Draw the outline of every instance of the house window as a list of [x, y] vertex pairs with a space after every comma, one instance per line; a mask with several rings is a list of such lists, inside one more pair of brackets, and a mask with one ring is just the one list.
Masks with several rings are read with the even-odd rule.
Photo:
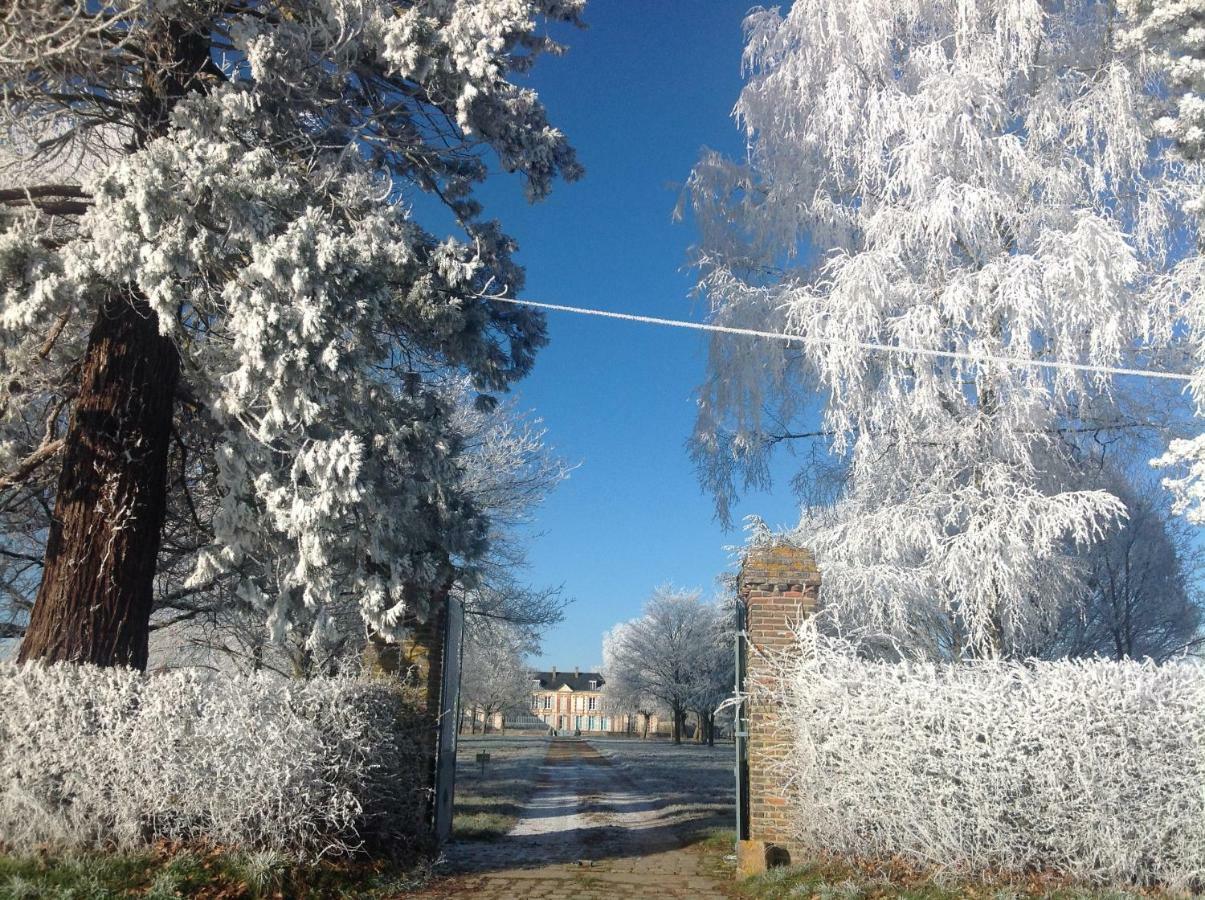
[[533, 695], [531, 699], [531, 708], [534, 710], [538, 709], [539, 705], [539, 696]]
[[532, 687], [538, 690], [541, 686], [540, 679], [536, 678], [532, 678]]
[[596, 690], [598, 686], [597, 680], [589, 680], [589, 689]]
[[597, 711], [597, 697], [588, 697], [588, 711]]
[[581, 730], [582, 722], [582, 716], [575, 716], [575, 730]]
[[552, 700], [551, 696], [545, 695], [542, 699], [542, 707], [544, 710], [548, 710], [552, 709]]
[[588, 731], [594, 731], [596, 727], [596, 720], [594, 716], [589, 716], [588, 721]]

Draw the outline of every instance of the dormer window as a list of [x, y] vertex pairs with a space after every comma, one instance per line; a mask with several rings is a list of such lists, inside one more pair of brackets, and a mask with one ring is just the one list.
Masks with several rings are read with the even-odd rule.
[[589, 690], [597, 690], [598, 686], [597, 680], [589, 680]]
[[541, 682], [540, 679], [536, 678], [532, 680], [532, 687], [538, 690], [541, 686]]

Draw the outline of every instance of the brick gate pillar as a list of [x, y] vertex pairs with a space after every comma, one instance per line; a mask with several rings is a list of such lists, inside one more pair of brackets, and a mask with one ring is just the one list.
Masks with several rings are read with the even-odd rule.
[[747, 832], [738, 836], [738, 875], [751, 875], [777, 865], [789, 864], [801, 849], [793, 840], [787, 803], [775, 765], [784, 758], [791, 739], [790, 723], [780, 721], [777, 678], [768, 658], [795, 649], [794, 627], [817, 610], [820, 575], [810, 550], [782, 543], [749, 549], [745, 555], [737, 581], [738, 595], [744, 604], [747, 641], [744, 654], [743, 691], [749, 695], [746, 707], [748, 777], [745, 802], [748, 813]]

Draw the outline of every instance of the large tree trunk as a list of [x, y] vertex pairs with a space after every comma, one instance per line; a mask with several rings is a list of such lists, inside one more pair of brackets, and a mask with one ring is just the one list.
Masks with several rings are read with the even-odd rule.
[[167, 461], [175, 390], [179, 376], [179, 356], [172, 342], [159, 334], [157, 317], [142, 300], [113, 295], [104, 303], [91, 333], [82, 368], [79, 391], [65, 443], [65, 453], [48, 540], [42, 579], [18, 660], [64, 661], [146, 669], [155, 569], [165, 511]]
[[[181, 365], [174, 343], [159, 334], [157, 317], [142, 298], [126, 287], [106, 298], [94, 324], [81, 370], [79, 391], [65, 443], [65, 452], [46, 549], [42, 579], [18, 660], [66, 661], [146, 668], [154, 577], [166, 504], [166, 468], [174, 399]], [[141, 146], [166, 132], [171, 109], [187, 93], [206, 89], [201, 76], [225, 77], [210, 58], [210, 41], [204, 34], [188, 32], [180, 22], [169, 21], [159, 36], [147, 39], [138, 51], [143, 63], [130, 76], [141, 79], [141, 95], [134, 116], [134, 145]]]

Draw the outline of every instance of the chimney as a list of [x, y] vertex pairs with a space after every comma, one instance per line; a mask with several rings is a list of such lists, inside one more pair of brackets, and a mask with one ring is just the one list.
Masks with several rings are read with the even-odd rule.
[[580, 672], [579, 667], [575, 666], [574, 671], [575, 678], [580, 677]]
[[557, 675], [557, 670], [554, 664], [551, 668], [551, 676], [553, 680], [555, 680]]

